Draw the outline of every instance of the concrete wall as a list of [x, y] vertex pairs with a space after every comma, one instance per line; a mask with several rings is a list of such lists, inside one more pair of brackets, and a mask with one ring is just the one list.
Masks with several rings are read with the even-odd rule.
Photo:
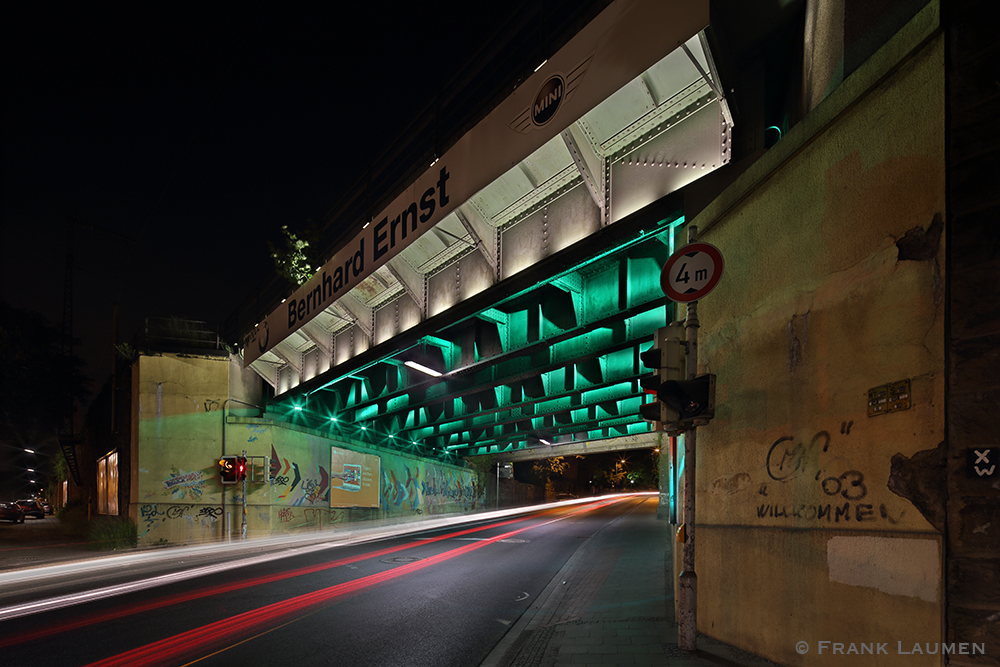
[[[257, 382], [239, 369], [239, 361], [228, 357], [164, 354], [140, 356], [133, 367], [133, 447], [135, 463], [132, 508], [142, 544], [197, 542], [225, 537], [228, 514], [230, 535], [240, 536], [242, 519], [242, 484], [223, 486], [219, 480], [218, 460], [221, 453], [238, 454], [245, 450], [255, 465], [255, 480], [247, 483], [248, 537], [322, 528], [331, 524], [367, 520], [399, 521], [433, 515], [483, 510], [484, 493], [469, 470], [352, 442], [335, 440], [325, 434], [284, 423], [247, 416], [259, 412], [238, 402], [257, 403]], [[380, 508], [330, 508], [329, 488], [331, 446], [381, 457]], [[223, 446], [223, 407], [227, 418]]]
[[[218, 458], [222, 452], [223, 407], [245, 410], [246, 406], [224, 404], [231, 395], [231, 367], [237, 365], [227, 356], [161, 354], [141, 356], [133, 363], [133, 497], [131, 505], [142, 545], [160, 542], [192, 542], [222, 536], [221, 517], [222, 489], [218, 479]], [[241, 384], [236, 382], [239, 400], [250, 402], [253, 397]]]
[[[726, 259], [725, 275], [715, 291], [700, 301], [700, 370], [718, 375], [716, 419], [699, 431], [697, 481], [698, 628], [702, 632], [788, 665], [829, 665], [831, 645], [819, 656], [819, 641], [887, 646], [889, 655], [852, 655], [850, 665], [938, 665], [941, 656], [898, 654], [919, 642], [943, 642], [942, 538], [940, 520], [907, 485], [906, 466], [937, 451], [944, 438], [944, 393], [943, 222], [945, 211], [944, 120], [944, 39], [934, 35], [937, 8], [931, 7], [841, 86], [692, 223], [702, 228], [701, 239], [719, 246]], [[875, 416], [868, 415], [868, 390], [900, 379], [910, 381], [912, 408]], [[808, 652], [797, 651], [796, 642], [807, 642]]]

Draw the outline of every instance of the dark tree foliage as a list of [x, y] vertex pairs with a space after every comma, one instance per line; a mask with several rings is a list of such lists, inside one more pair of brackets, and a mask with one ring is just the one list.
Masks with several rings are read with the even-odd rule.
[[323, 262], [323, 258], [319, 254], [319, 226], [310, 221], [303, 232], [297, 234], [289, 230], [287, 224], [281, 227], [285, 242], [284, 248], [280, 248], [268, 242], [269, 249], [277, 272], [291, 283], [297, 286], [303, 284], [311, 278]]
[[29, 310], [15, 308], [0, 300], [0, 439], [14, 442], [22, 447], [50, 438], [60, 431], [69, 428], [72, 407], [76, 401], [86, 398], [88, 381], [82, 372], [83, 360], [75, 356], [71, 358], [62, 352], [62, 333], [40, 314]]

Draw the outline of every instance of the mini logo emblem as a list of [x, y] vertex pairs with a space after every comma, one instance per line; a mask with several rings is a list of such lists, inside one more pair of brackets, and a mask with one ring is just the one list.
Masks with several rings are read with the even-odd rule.
[[266, 320], [265, 322], [262, 323], [262, 329], [261, 333], [264, 335], [259, 336], [258, 344], [261, 354], [267, 351], [268, 348], [267, 345], [269, 341], [269, 332]]
[[534, 126], [541, 126], [547, 123], [557, 112], [565, 96], [566, 86], [563, 77], [557, 74], [552, 76], [544, 82], [536, 94], [531, 110], [531, 118]]
[[513, 131], [524, 134], [541, 128], [551, 121], [564, 104], [570, 102], [576, 90], [580, 85], [594, 55], [592, 52], [570, 70], [550, 74], [538, 89], [530, 104], [522, 107], [520, 112], [507, 123]]

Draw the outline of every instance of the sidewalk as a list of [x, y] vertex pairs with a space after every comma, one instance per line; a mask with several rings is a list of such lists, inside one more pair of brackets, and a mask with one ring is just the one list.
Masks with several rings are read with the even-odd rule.
[[775, 667], [774, 663], [702, 635], [698, 637], [698, 651], [690, 652], [680, 649], [677, 643], [677, 627], [674, 621], [672, 579], [669, 575], [674, 536], [670, 525], [655, 518], [656, 500], [650, 499], [586, 541], [483, 663], [481, 667], [577, 667], [587, 665], [667, 665], [673, 667], [715, 666], [732, 667]]
[[113, 554], [116, 552], [94, 550], [89, 548], [84, 539], [67, 537], [64, 533], [57, 519], [53, 516], [48, 516], [42, 519], [26, 518], [23, 524], [0, 523], [0, 571], [5, 571], [80, 560], [88, 560]]

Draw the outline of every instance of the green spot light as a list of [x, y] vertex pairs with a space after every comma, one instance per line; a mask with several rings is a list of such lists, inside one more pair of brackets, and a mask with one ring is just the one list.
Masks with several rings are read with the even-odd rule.
[[302, 407], [297, 405], [292, 408], [296, 411], [302, 411]]

